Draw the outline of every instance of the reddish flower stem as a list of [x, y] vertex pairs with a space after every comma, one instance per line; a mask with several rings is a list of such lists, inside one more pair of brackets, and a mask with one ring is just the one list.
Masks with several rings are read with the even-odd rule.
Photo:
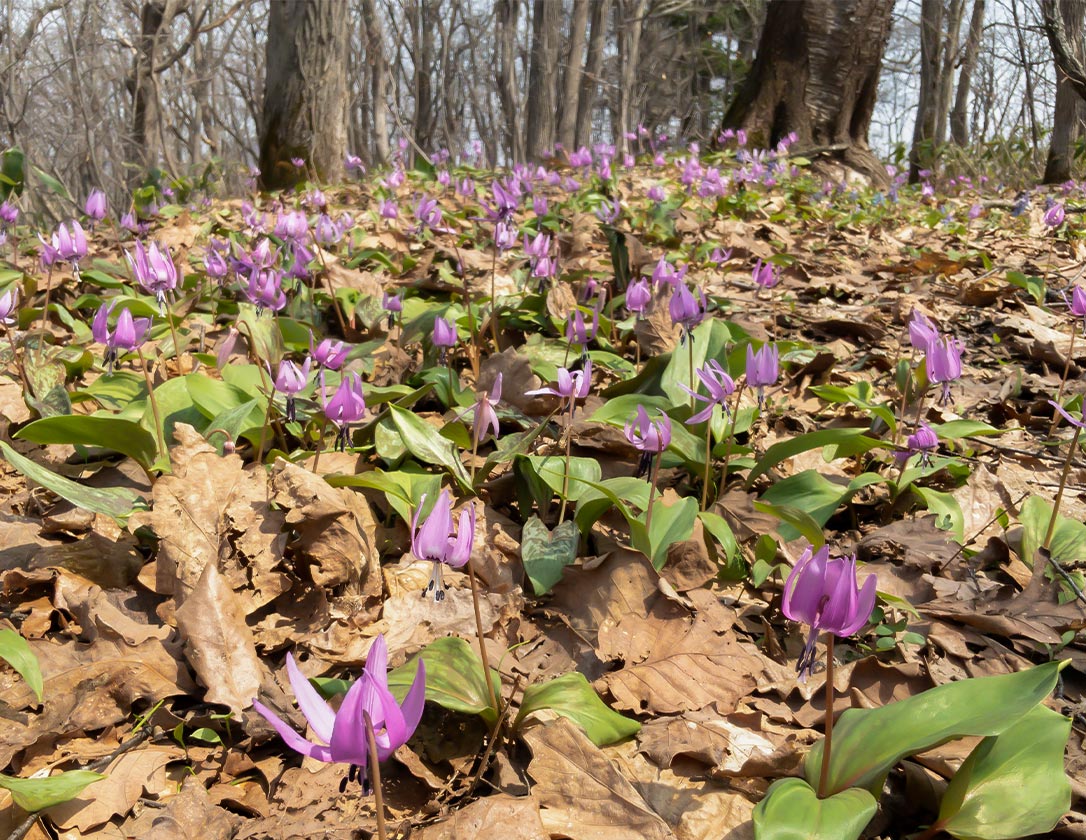
[[821, 765], [818, 792], [819, 798], [826, 798], [827, 794], [830, 761], [832, 732], [834, 720], [833, 708], [834, 702], [834, 633], [827, 633], [827, 663], [825, 679], [825, 739]]
[[384, 806], [376, 740], [372, 722], [368, 711], [363, 710], [363, 715], [369, 750], [369, 764], [371, 784], [374, 794], [374, 801], [378, 836], [379, 840], [387, 840], [387, 831], [385, 823]]

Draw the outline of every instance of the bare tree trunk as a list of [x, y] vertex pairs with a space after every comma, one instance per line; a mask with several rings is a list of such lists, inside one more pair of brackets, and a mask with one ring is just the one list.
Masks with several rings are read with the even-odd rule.
[[597, 99], [598, 86], [602, 65], [611, 0], [591, 0], [590, 32], [587, 57], [577, 109], [574, 146], [587, 146], [591, 141], [592, 119]]
[[969, 29], [962, 59], [955, 100], [950, 117], [950, 131], [952, 140], [956, 145], [964, 147], [969, 141], [967, 126], [967, 111], [973, 73], [976, 65], [983, 28], [985, 9], [985, 0], [974, 0]]
[[643, 23], [648, 6], [648, 0], [617, 0], [615, 11], [619, 61], [618, 98], [617, 108], [613, 116], [613, 129], [615, 142], [620, 154], [629, 151], [629, 141], [625, 134], [631, 131], [635, 122], [632, 112], [632, 107]]
[[433, 19], [436, 8], [430, 0], [416, 0], [413, 23], [415, 27], [412, 60], [414, 67], [415, 108], [414, 131], [416, 141], [420, 148], [428, 152], [433, 150], [434, 108], [431, 76], [434, 57], [434, 33], [435, 27]]
[[951, 103], [954, 77], [953, 68], [959, 53], [959, 36], [964, 9], [964, 0], [949, 0], [949, 12], [938, 79], [938, 95], [936, 103], [936, 115], [935, 146], [941, 146], [946, 140], [947, 124]]
[[[1068, 181], [1072, 178], [1073, 146], [1081, 131], [1086, 113], [1086, 104], [1076, 91], [1074, 85], [1056, 65], [1057, 87], [1053, 126], [1043, 182], [1051, 184]], [[1059, 9], [1068, 41], [1072, 46], [1079, 61], [1083, 60], [1082, 45], [1085, 6], [1078, 0], [1060, 0]]]
[[556, 123], [555, 118], [558, 75], [558, 44], [562, 10], [561, 4], [552, 0], [534, 0], [533, 17], [533, 31], [527, 102], [525, 150], [528, 160], [537, 160], [550, 151], [555, 140]]
[[516, 35], [519, 0], [497, 0], [496, 7], [497, 28], [499, 35], [498, 46], [499, 60], [498, 92], [503, 115], [504, 145], [506, 152], [513, 161], [522, 161], [525, 156], [523, 135], [519, 128], [519, 106], [517, 92], [515, 63], [516, 59]]
[[1025, 76], [1025, 87], [1023, 93], [1024, 106], [1028, 112], [1033, 154], [1035, 161], [1039, 146], [1040, 136], [1038, 121], [1036, 115], [1035, 90], [1031, 65], [1027, 53], [1022, 29], [1018, 14], [1017, 0], [1011, 0], [1010, 4], [1020, 62]]
[[381, 20], [376, 11], [374, 0], [363, 0], [362, 6], [365, 31], [367, 60], [371, 68], [371, 88], [369, 97], [372, 110], [373, 148], [373, 160], [380, 165], [387, 165], [390, 160], [390, 148], [388, 118], [388, 96], [389, 74], [387, 58], [384, 51], [384, 34]]
[[558, 103], [559, 116], [557, 134], [558, 141], [568, 150], [572, 149], [576, 141], [576, 124], [583, 71], [589, 8], [589, 0], [575, 0], [570, 23], [569, 42], [562, 82], [562, 95]]
[[909, 159], [910, 163], [909, 181], [914, 184], [920, 180], [920, 171], [931, 168], [934, 162], [934, 150], [937, 102], [937, 86], [939, 75], [939, 43], [942, 26], [943, 0], [922, 0], [920, 30], [920, 92]]
[[[346, 58], [348, 5], [340, 0], [277, 0], [270, 5], [266, 51], [266, 76], [261, 130], [260, 151], [261, 182], [266, 189], [290, 188], [310, 174], [325, 181], [342, 179], [346, 151], [347, 107]], [[306, 166], [300, 169], [291, 162], [296, 158], [303, 160]]]
[[889, 35], [894, 0], [771, 0], [754, 64], [723, 118], [722, 128], [744, 128], [755, 144], [769, 148], [790, 132], [798, 134], [798, 147], [831, 153], [849, 167], [865, 173], [879, 184], [887, 179], [883, 164], [871, 153], [867, 138], [876, 97], [883, 52]]
[[[140, 8], [140, 36], [131, 74], [128, 83], [133, 100], [130, 147], [130, 160], [139, 164], [141, 169], [145, 170], [156, 164], [162, 152], [160, 122], [160, 110], [156, 66], [160, 62], [159, 49], [164, 34], [183, 5], [179, 0], [146, 0]], [[140, 170], [134, 170], [131, 177], [140, 178]]]

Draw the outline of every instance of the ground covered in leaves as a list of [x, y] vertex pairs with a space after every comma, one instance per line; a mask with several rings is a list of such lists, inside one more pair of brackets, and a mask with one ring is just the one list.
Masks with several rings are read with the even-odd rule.
[[[1086, 264], [1079, 214], [1054, 229], [1044, 225], [1042, 196], [1014, 217], [1011, 197], [938, 182], [929, 195], [902, 186], [897, 200], [824, 169], [699, 195], [680, 183], [691, 161], [617, 170], [611, 182], [558, 166], [564, 184], [535, 175], [513, 218], [521, 233], [513, 249], [496, 256], [486, 215], [492, 173], [475, 171], [472, 190], [442, 187], [431, 172], [325, 190], [330, 217], [353, 216], [341, 242], [317, 245], [283, 312], [258, 314], [231, 285], [208, 277], [204, 258], [210, 237], [248, 250], [261, 238], [259, 214], [304, 205], [306, 195], [198, 202], [161, 205], [144, 238], [169, 246], [184, 278], [168, 302], [173, 331], [128, 272], [130, 237], [107, 223], [94, 230], [81, 273], [40, 267], [28, 226], [10, 236], [0, 280], [23, 293], [0, 381], [5, 460], [0, 465], [0, 624], [28, 639], [44, 679], [41, 699], [16, 671], [0, 664], [0, 769], [14, 777], [91, 767], [107, 777], [33, 820], [0, 790], [0, 833], [39, 838], [348, 838], [375, 832], [373, 799], [341, 784], [347, 768], [300, 759], [251, 708], [254, 696], [302, 726], [283, 667], [290, 650], [307, 676], [352, 680], [380, 632], [397, 667], [437, 640], [457, 636], [478, 649], [468, 577], [449, 568], [444, 602], [420, 597], [432, 570], [410, 554], [410, 515], [443, 485], [478, 506], [472, 563], [480, 579], [486, 648], [511, 709], [489, 726], [464, 676], [462, 697], [429, 702], [417, 733], [383, 768], [392, 835], [432, 840], [751, 839], [751, 811], [774, 779], [799, 774], [806, 749], [822, 736], [824, 670], [800, 684], [794, 668], [807, 632], [780, 614], [781, 582], [815, 530], [878, 577], [879, 607], [861, 633], [837, 645], [838, 707], [874, 707], [962, 678], [1012, 672], [1055, 658], [1071, 660], [1049, 705], [1074, 719], [1066, 759], [1075, 797], [1055, 836], [1086, 837], [1084, 603], [1079, 596], [1086, 555], [1086, 464], [1078, 453], [1068, 471], [1056, 558], [1065, 575], [1033, 571], [1071, 436], [1047, 401], [1057, 397], [1078, 414], [1086, 354], [1062, 297]], [[270, 404], [263, 363], [305, 356], [311, 330], [355, 345], [345, 369], [361, 373], [371, 414], [355, 428], [348, 451], [334, 452], [315, 377], [299, 398], [299, 419], [285, 420], [281, 393]], [[701, 512], [704, 424], [686, 432], [690, 362], [716, 358], [739, 380], [746, 347], [772, 339], [781, 348], [782, 376], [762, 408], [745, 388], [732, 441], [719, 408], [714, 418], [712, 492]], [[978, 740], [965, 738], [900, 764], [867, 836], [899, 837], [931, 821], [946, 779]], [[657, 476], [662, 529], [636, 551], [622, 503], [638, 515], [639, 485], [606, 483], [633, 476], [640, 457], [622, 431], [639, 403], [671, 414], [675, 435]], [[567, 715], [517, 712], [530, 686], [577, 671], [635, 735], [594, 739]], [[143, 351], [158, 398], [168, 462], [159, 448], [140, 357], [128, 354], [109, 375], [88, 326], [101, 301], [112, 299], [157, 322]], [[709, 315], [684, 342], [660, 291], [641, 320], [622, 309], [624, 283], [655, 271], [662, 256], [708, 299]], [[963, 374], [943, 406], [922, 386], [905, 325], [915, 309], [965, 344]], [[589, 323], [603, 287], [590, 393], [569, 423], [555, 398], [530, 395], [581, 353], [563, 337], [568, 314], [580, 305]], [[557, 524], [561, 512], [578, 524], [575, 563], [525, 574], [521, 528]], [[472, 449], [470, 404], [503, 374], [499, 437]], [[523, 247], [539, 230], [552, 232], [559, 276], [539, 290]], [[940, 449], [928, 467], [894, 456], [921, 418], [939, 431]], [[460, 327], [447, 367], [439, 363], [429, 335], [438, 314]], [[781, 282], [767, 291], [751, 281], [756, 259], [778, 265]], [[384, 293], [405, 293], [402, 314], [390, 328], [380, 304]], [[431, 194], [444, 216], [422, 226], [410, 211]], [[629, 490], [614, 503], [589, 483]], [[396, 201], [400, 218], [381, 218], [378, 203]], [[571, 442], [571, 479], [563, 485], [566, 434]], [[730, 483], [716, 487], [722, 461], [730, 459]], [[492, 288], [502, 309], [489, 320]]]

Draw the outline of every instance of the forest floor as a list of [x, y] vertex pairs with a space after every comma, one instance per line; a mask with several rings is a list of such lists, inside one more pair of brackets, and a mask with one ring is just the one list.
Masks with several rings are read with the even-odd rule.
[[[307, 676], [353, 680], [380, 632], [396, 668], [444, 636], [465, 639], [465, 648], [434, 648], [430, 699], [416, 734], [381, 766], [390, 836], [434, 840], [752, 839], [752, 811], [774, 779], [801, 774], [804, 753], [823, 736], [825, 657], [805, 683], [795, 673], [807, 630], [780, 613], [782, 583], [816, 527], [837, 555], [857, 553], [861, 580], [875, 573], [881, 598], [871, 623], [836, 645], [836, 709], [878, 707], [954, 681], [1019, 671], [1053, 659], [1070, 660], [1046, 705], [1073, 718], [1065, 762], [1073, 804], [1051, 836], [1086, 838], [1086, 603], [1076, 595], [1086, 563], [1086, 461], [1076, 452], [1060, 502], [1059, 575], [1033, 574], [1033, 560], [1061, 482], [1071, 427], [1053, 422], [1055, 398], [1080, 414], [1086, 351], [1061, 294], [1086, 272], [1086, 240], [1078, 213], [1054, 230], [1045, 226], [1041, 196], [1015, 218], [1012, 197], [938, 185], [930, 198], [906, 187], [897, 203], [862, 186], [829, 189], [808, 176], [705, 199], [683, 194], [676, 166], [618, 171], [622, 215], [609, 226], [595, 216], [601, 194], [535, 185], [551, 204], [540, 222], [525, 199], [516, 221], [554, 230], [561, 276], [545, 295], [532, 290], [521, 245], [496, 260], [478, 199], [443, 191], [441, 229], [418, 235], [408, 213], [417, 196], [441, 191], [430, 177], [411, 173], [402, 186], [353, 185], [324, 191], [331, 209], [354, 215], [351, 248], [327, 245], [314, 263], [314, 287], [276, 316], [258, 316], [207, 281], [203, 258], [209, 237], [231, 238], [240, 250], [256, 241], [239, 199], [161, 209], [146, 239], [168, 245], [186, 277], [171, 303], [177, 344], [150, 297], [132, 285], [115, 227], [98, 227], [81, 273], [42, 270], [30, 249], [0, 263], [0, 280], [25, 291], [0, 383], [5, 461], [0, 462], [0, 624], [27, 639], [44, 681], [40, 700], [24, 678], [0, 661], [0, 770], [20, 778], [88, 767], [106, 777], [32, 818], [0, 789], [0, 836], [80, 838], [349, 838], [376, 832], [374, 798], [343, 782], [348, 767], [301, 758], [251, 708], [256, 696], [304, 731], [283, 664], [291, 651]], [[606, 303], [593, 358], [592, 390], [568, 428], [556, 400], [524, 394], [549, 384], [568, 357], [563, 325], [592, 279], [609, 286], [625, 260], [631, 276], [650, 275], [662, 255], [689, 268], [684, 281], [705, 292], [711, 313], [682, 343], [660, 292], [643, 322]], [[363, 374], [373, 419], [359, 425], [349, 451], [333, 452], [312, 380], [295, 422], [278, 418], [282, 397], [269, 408], [262, 363], [305, 354], [309, 326], [360, 346], [346, 366]], [[431, 568], [411, 554], [410, 513], [444, 483], [477, 509], [474, 552], [487, 654], [509, 708], [495, 726], [471, 668], [478, 637], [468, 576], [446, 568], [447, 598], [423, 598]], [[700, 514], [704, 424], [686, 432], [688, 359], [714, 354], [739, 379], [746, 345], [769, 340], [781, 348], [782, 376], [763, 409], [745, 388], [732, 443], [719, 410], [713, 422], [713, 475], [731, 458], [731, 481]], [[957, 739], [896, 765], [866, 837], [900, 838], [932, 822], [948, 779], [980, 738]], [[656, 568], [635, 545], [626, 516], [589, 484], [611, 486], [637, 517], [637, 457], [622, 428], [638, 403], [670, 413], [675, 436], [656, 476], [664, 531], [649, 537]], [[157, 321], [144, 348], [164, 416], [159, 422], [134, 354], [107, 375], [88, 325], [101, 300], [114, 298]], [[963, 371], [943, 406], [923, 384], [906, 324], [915, 309], [964, 343]], [[527, 688], [578, 671], [610, 710], [615, 738], [549, 709], [518, 716]], [[563, 490], [582, 533], [571, 565], [525, 574], [521, 534], [534, 513], [555, 529]], [[463, 411], [503, 373], [499, 438], [472, 449]], [[451, 361], [460, 386], [454, 395], [429, 343], [430, 324], [444, 312], [461, 327]], [[939, 431], [940, 449], [928, 468], [894, 457], [921, 418]], [[401, 323], [386, 331], [382, 292], [407, 291]], [[492, 282], [504, 307], [496, 353], [485, 317]], [[781, 282], [767, 292], [751, 282], [756, 259], [779, 265]], [[379, 221], [375, 192], [400, 201], [400, 221]], [[216, 360], [235, 323], [243, 330], [231, 361]], [[562, 485], [565, 434], [571, 435], [572, 480]], [[164, 422], [170, 467], [157, 449], [157, 423]], [[265, 467], [252, 463], [259, 442], [274, 447]], [[225, 454], [219, 427], [238, 437], [236, 454]], [[670, 191], [663, 205], [644, 197], [654, 183]], [[477, 305], [468, 314], [458, 263]], [[732, 252], [721, 264], [709, 256], [717, 245]], [[52, 315], [41, 338], [47, 285]]]

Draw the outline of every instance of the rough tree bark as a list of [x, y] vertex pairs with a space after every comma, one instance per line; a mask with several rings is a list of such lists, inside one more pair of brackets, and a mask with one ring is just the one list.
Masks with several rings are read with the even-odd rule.
[[[1056, 63], [1057, 87], [1053, 125], [1043, 181], [1049, 184], [1060, 183], [1070, 180], [1072, 176], [1073, 146], [1081, 131], [1086, 114], [1086, 103], [1076, 91], [1073, 83]], [[1082, 40], [1086, 7], [1078, 0], [1060, 0], [1059, 11], [1068, 43], [1075, 46], [1075, 58], [1082, 62]]]
[[922, 0], [920, 28], [920, 91], [909, 158], [910, 167], [909, 178], [910, 183], [918, 183], [921, 170], [930, 169], [934, 162], [934, 149], [937, 119], [939, 66], [939, 44], [942, 28], [943, 0]]
[[574, 146], [588, 146], [591, 140], [592, 118], [598, 96], [598, 84], [602, 67], [607, 25], [611, 0], [591, 0], [590, 31], [587, 56], [577, 108]]
[[373, 160], [380, 165], [388, 165], [390, 157], [387, 102], [389, 83], [389, 71], [387, 58], [384, 51], [384, 35], [381, 19], [377, 13], [374, 0], [363, 0], [362, 4], [366, 43], [366, 54], [371, 70], [370, 80], [371, 86], [369, 98], [372, 109], [373, 149]]
[[[266, 53], [266, 77], [260, 135], [260, 154], [261, 184], [268, 189], [280, 189], [293, 186], [310, 174], [328, 182], [342, 178], [347, 139], [347, 106], [346, 57], [349, 5], [341, 0], [276, 0], [270, 4]], [[292, 158], [301, 158], [307, 166], [300, 169], [292, 164]]]
[[809, 151], [823, 151], [881, 184], [887, 180], [885, 169], [868, 147], [867, 137], [877, 93], [879, 71], [890, 28], [893, 0], [771, 0], [755, 62], [724, 116], [722, 128], [743, 128], [758, 146], [772, 146], [793, 130], [798, 136], [799, 148]]
[[630, 142], [626, 135], [634, 128], [633, 106], [635, 89], [635, 82], [640, 53], [640, 45], [644, 22], [648, 7], [648, 0], [617, 0], [615, 9], [619, 70], [617, 105], [613, 114], [613, 133], [615, 143], [621, 153], [629, 152]]
[[937, 148], [946, 142], [947, 135], [947, 124], [950, 111], [954, 77], [953, 69], [960, 53], [959, 36], [964, 10], [964, 0], [949, 0], [947, 15], [947, 23], [941, 61], [939, 68], [936, 115], [935, 143]]
[[131, 178], [138, 179], [143, 171], [157, 163], [161, 154], [160, 109], [156, 66], [162, 60], [159, 51], [164, 35], [184, 4], [181, 0], [147, 0], [140, 8], [140, 36], [131, 74], [127, 82], [133, 103], [130, 142], [129, 159], [140, 164], [140, 169], [132, 170]]
[[971, 90], [973, 73], [976, 67], [983, 27], [985, 12], [985, 0], [974, 0], [969, 29], [963, 55], [960, 64], [960, 71], [954, 104], [950, 116], [950, 131], [953, 142], [959, 146], [965, 146], [969, 143], [968, 126], [968, 103]]
[[497, 21], [499, 61], [498, 76], [498, 91], [503, 117], [504, 146], [507, 153], [514, 162], [524, 160], [524, 137], [519, 128], [519, 107], [516, 80], [516, 35], [519, 0], [497, 0], [495, 12]]
[[558, 103], [559, 116], [558, 120], [557, 139], [568, 150], [572, 149], [576, 141], [576, 122], [579, 106], [579, 99], [583, 71], [589, 8], [589, 0], [575, 0], [571, 17], [567, 54], [562, 80], [562, 94]]
[[556, 126], [556, 100], [557, 96], [559, 37], [562, 7], [560, 3], [549, 0], [534, 0], [531, 58], [526, 108], [525, 143], [526, 156], [530, 160], [537, 160], [554, 146]]

